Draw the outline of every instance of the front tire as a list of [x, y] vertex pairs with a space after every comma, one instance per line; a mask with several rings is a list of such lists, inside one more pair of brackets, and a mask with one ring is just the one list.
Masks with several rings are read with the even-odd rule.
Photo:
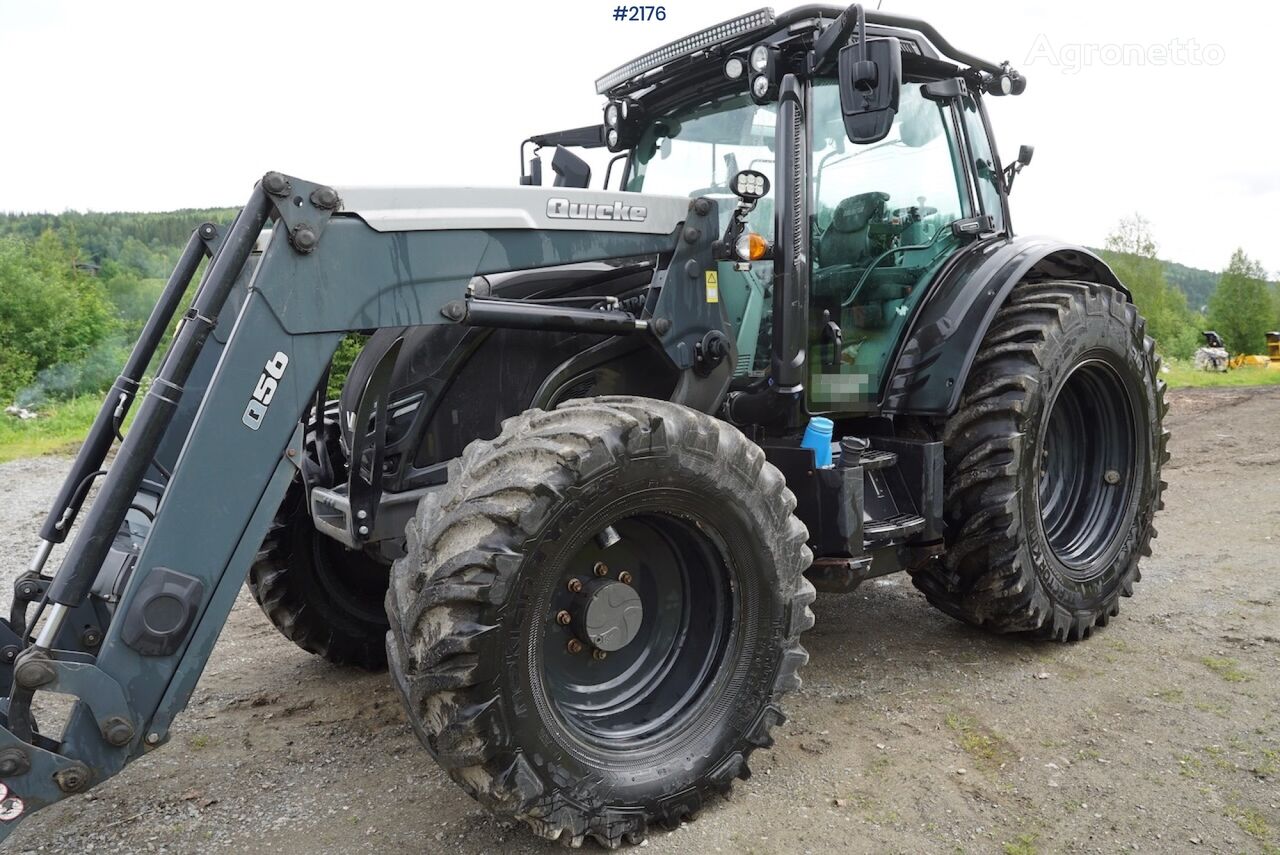
[[1052, 281], [1019, 284], [997, 314], [975, 360], [958, 410], [945, 426], [946, 554], [914, 573], [913, 580], [935, 606], [962, 620], [998, 632], [1024, 632], [1061, 641], [1082, 639], [1119, 612], [1118, 597], [1132, 595], [1141, 557], [1150, 554], [1154, 514], [1162, 505], [1161, 465], [1168, 459], [1164, 393], [1159, 359], [1136, 308], [1117, 289], [1094, 283]]
[[302, 481], [295, 481], [290, 487], [250, 569], [247, 581], [251, 594], [278, 631], [302, 649], [338, 665], [354, 665], [374, 672], [386, 668], [385, 639], [388, 626], [384, 606], [390, 567], [317, 532], [307, 511]]
[[778, 701], [799, 685], [797, 670], [807, 659], [798, 636], [812, 625], [813, 588], [802, 575], [811, 560], [785, 479], [739, 431], [727, 424], [675, 404], [642, 398], [608, 397], [568, 401], [552, 412], [533, 410], [506, 421], [496, 440], [472, 442], [451, 472], [447, 487], [426, 497], [407, 532], [407, 555], [395, 564], [388, 599], [390, 668], [419, 738], [455, 781], [495, 813], [523, 821], [542, 836], [577, 846], [588, 835], [607, 847], [642, 839], [650, 823], [676, 824], [747, 772], [747, 758], [755, 748], [771, 745], [770, 729], [783, 720]]

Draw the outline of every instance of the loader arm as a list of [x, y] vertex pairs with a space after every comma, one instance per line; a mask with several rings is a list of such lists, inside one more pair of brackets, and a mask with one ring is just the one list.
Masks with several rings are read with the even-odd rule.
[[[45, 593], [29, 626], [25, 601], [18, 603], [21, 621], [0, 620], [0, 682], [8, 687], [0, 729], [0, 840], [33, 811], [99, 783], [168, 740], [171, 723], [189, 699], [276, 509], [302, 460], [302, 420], [341, 338], [347, 331], [448, 323], [523, 324], [558, 330], [589, 323], [613, 333], [645, 337], [685, 374], [679, 394], [714, 407], [727, 387], [727, 369], [706, 362], [697, 346], [708, 335], [724, 333], [723, 309], [703, 296], [703, 271], [713, 270], [716, 210], [709, 200], [551, 188], [334, 190], [277, 173], [267, 173], [229, 231], [216, 241], [196, 236], [124, 374], [104, 404], [99, 422], [112, 433], [172, 317], [204, 248], [211, 260], [163, 363], [55, 574], [43, 574], [55, 532], [46, 530], [26, 580]], [[661, 257], [644, 317], [607, 307], [585, 309], [478, 298], [467, 287], [476, 275], [636, 255]], [[117, 561], [111, 546], [163, 443], [176, 441], [182, 449], [164, 484], [150, 531], [137, 554]], [[174, 414], [213, 327], [231, 328], [206, 388], [192, 385], [200, 400], [188, 425]], [[83, 451], [49, 518], [66, 520], [60, 540], [79, 509], [77, 482], [103, 464], [111, 441], [100, 436]], [[35, 692], [68, 694], [77, 700], [62, 734], [39, 733], [30, 711]], [[105, 591], [110, 617], [91, 647], [76, 627], [76, 612]], [[268, 224], [274, 226], [260, 258], [251, 252]], [[246, 276], [249, 290], [241, 302], [227, 298]]]

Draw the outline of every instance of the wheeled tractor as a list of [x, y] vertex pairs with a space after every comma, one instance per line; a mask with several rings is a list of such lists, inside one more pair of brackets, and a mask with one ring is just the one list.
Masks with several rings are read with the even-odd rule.
[[[599, 122], [526, 140], [519, 187], [335, 188], [268, 172], [228, 228], [206, 223], [194, 233], [58, 495], [0, 633], [0, 683], [9, 688], [0, 733], [0, 835], [33, 810], [89, 788], [167, 742], [245, 579], [270, 621], [301, 648], [340, 664], [388, 670], [415, 731], [442, 768], [482, 804], [548, 838], [613, 846], [689, 816], [748, 772], [752, 752], [770, 745], [785, 695], [797, 688], [815, 591], [849, 591], [868, 578], [905, 570], [932, 605], [977, 627], [1057, 641], [1080, 640], [1115, 616], [1149, 550], [1167, 451], [1159, 357], [1124, 284], [1085, 247], [1014, 233], [1008, 194], [1031, 149], [1002, 164], [983, 104], [1024, 91], [1020, 73], [953, 48], [929, 23], [889, 13], [808, 5], [777, 15], [765, 8], [691, 35], [625, 64], [596, 82], [606, 102]], [[76, 703], [61, 733], [38, 727], [31, 700], [41, 691], [70, 695]], [[345, 378], [331, 376], [332, 357], [344, 338], [363, 346]], [[608, 150], [608, 168], [596, 187], [582, 149]], [[143, 399], [109, 468], [100, 471], [135, 398]], [[178, 328], [154, 378], [143, 377], [177, 315]], [[207, 257], [192, 304], [181, 309], [187, 287]], [[68, 545], [55, 572], [47, 559], [61, 541]]]

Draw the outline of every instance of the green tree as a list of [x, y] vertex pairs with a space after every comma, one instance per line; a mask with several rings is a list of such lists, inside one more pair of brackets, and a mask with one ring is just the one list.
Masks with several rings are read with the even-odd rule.
[[210, 209], [154, 213], [120, 213], [0, 214], [0, 403], [6, 403], [25, 390], [24, 401], [45, 396], [103, 391], [115, 375], [193, 229], [205, 221], [226, 225], [236, 215], [233, 209]]
[[1147, 321], [1147, 332], [1157, 343], [1162, 353], [1183, 358], [1189, 357], [1197, 347], [1198, 331], [1197, 315], [1188, 307], [1185, 295], [1166, 280], [1163, 262], [1157, 256], [1158, 248], [1151, 231], [1149, 222], [1140, 215], [1136, 214], [1132, 217], [1122, 219], [1107, 239], [1103, 256], [1121, 281], [1131, 292], [1134, 303]]
[[1209, 319], [1215, 330], [1222, 335], [1229, 351], [1236, 353], [1265, 353], [1265, 334], [1271, 325], [1273, 306], [1265, 279], [1265, 271], [1260, 263], [1248, 257], [1242, 249], [1236, 249], [1209, 302]]
[[41, 373], [84, 362], [115, 329], [115, 312], [98, 279], [77, 267], [82, 261], [80, 250], [67, 235], [46, 231], [34, 240], [12, 237], [0, 238], [0, 342], [4, 343], [0, 359], [0, 390], [8, 398], [33, 381], [39, 384]]

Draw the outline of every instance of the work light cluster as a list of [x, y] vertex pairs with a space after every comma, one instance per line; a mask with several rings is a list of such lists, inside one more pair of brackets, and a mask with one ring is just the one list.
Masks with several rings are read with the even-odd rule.
[[756, 103], [766, 103], [776, 98], [780, 75], [779, 50], [776, 46], [767, 44], [757, 44], [745, 56], [735, 55], [728, 57], [723, 66], [723, 73], [729, 80], [739, 80], [750, 73], [749, 92]]
[[775, 19], [772, 9], [764, 8], [708, 28], [666, 45], [623, 65], [596, 81], [597, 94], [604, 94], [618, 84], [672, 61], [735, 37], [772, 24]]
[[616, 101], [610, 101], [604, 109], [604, 140], [610, 151], [616, 152], [627, 149], [634, 145], [640, 130], [640, 106], [627, 98]]
[[759, 198], [765, 194], [766, 180], [762, 174], [744, 170], [736, 178], [735, 191], [736, 195]]

